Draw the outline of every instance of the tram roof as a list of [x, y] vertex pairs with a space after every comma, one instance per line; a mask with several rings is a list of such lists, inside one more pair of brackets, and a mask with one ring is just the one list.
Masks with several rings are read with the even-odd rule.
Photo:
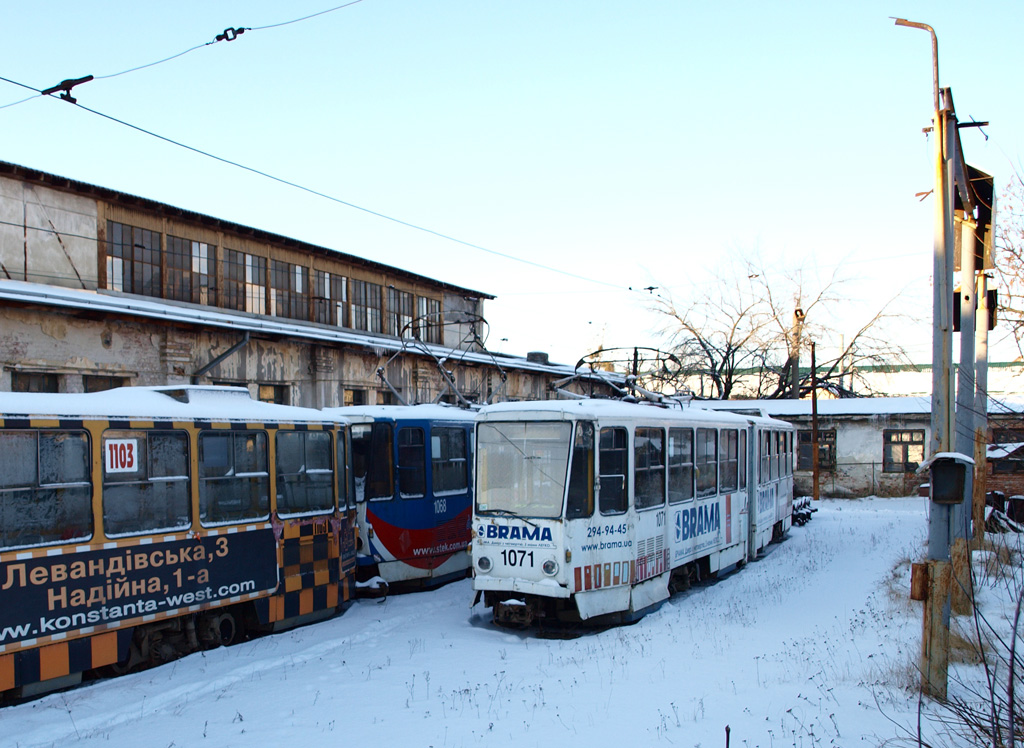
[[333, 416], [314, 409], [254, 401], [246, 388], [237, 387], [184, 385], [156, 387], [124, 387], [93, 393], [24, 393], [0, 392], [0, 417], [77, 419], [94, 418], [117, 420], [148, 420], [274, 422], [323, 422], [338, 420]]
[[670, 407], [644, 402], [626, 402], [617, 400], [588, 398], [559, 400], [508, 402], [486, 406], [479, 411], [477, 420], [500, 420], [514, 414], [555, 420], [561, 418], [584, 419], [658, 419], [692, 421], [709, 421], [740, 424], [754, 422], [789, 427], [785, 422], [767, 417], [744, 415], [704, 409], [694, 404], [686, 404], [681, 407]]
[[475, 417], [475, 411], [469, 410], [452, 405], [444, 404], [420, 404], [416, 405], [395, 405], [349, 406], [322, 409], [325, 414], [350, 418], [369, 417], [375, 419], [400, 419], [464, 421], [472, 421]]

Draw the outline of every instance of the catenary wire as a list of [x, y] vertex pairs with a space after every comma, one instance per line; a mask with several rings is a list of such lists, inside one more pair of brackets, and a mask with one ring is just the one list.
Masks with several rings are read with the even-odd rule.
[[[368, 208], [356, 204], [255, 168], [186, 144], [75, 102], [69, 102], [78, 108], [100, 117], [184, 149], [271, 180], [365, 213], [466, 247], [575, 279], [624, 291], [631, 291], [631, 288], [585, 276], [549, 266], [492, 249]], [[32, 90], [38, 90], [24, 84], [0, 76], [1, 80]]]

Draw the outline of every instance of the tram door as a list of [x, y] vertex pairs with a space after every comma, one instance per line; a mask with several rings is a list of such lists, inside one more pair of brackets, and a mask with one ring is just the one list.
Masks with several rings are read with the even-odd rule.
[[669, 555], [666, 524], [666, 433], [664, 428], [651, 426], [637, 426], [633, 432], [632, 466], [633, 502], [635, 513], [634, 549], [635, 567], [631, 609], [635, 612], [667, 597], [667, 585], [642, 585], [646, 582], [666, 573], [669, 569], [668, 559]]

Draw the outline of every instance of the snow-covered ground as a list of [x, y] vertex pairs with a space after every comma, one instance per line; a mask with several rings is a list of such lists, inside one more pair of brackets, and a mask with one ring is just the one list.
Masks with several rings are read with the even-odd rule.
[[468, 579], [431, 592], [358, 602], [334, 620], [226, 648], [193, 655], [165, 666], [0, 710], [0, 744], [7, 746], [103, 746], [107, 748], [222, 746], [502, 746], [725, 745], [728, 725], [732, 746], [876, 746], [901, 734], [891, 720], [911, 727], [917, 723], [916, 669], [921, 631], [921, 604], [909, 602], [909, 562], [923, 557], [927, 525], [924, 499], [822, 500], [814, 520], [743, 570], [678, 596], [638, 623], [562, 641], [496, 629], [482, 605], [471, 609], [472, 591]]

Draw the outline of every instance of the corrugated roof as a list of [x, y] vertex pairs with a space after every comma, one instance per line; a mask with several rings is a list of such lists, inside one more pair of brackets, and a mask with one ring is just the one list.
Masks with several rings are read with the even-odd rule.
[[[37, 306], [78, 310], [240, 331], [279, 337], [293, 338], [360, 347], [380, 353], [393, 353], [403, 349], [403, 341], [397, 338], [277, 317], [263, 316], [196, 305], [102, 291], [90, 291], [9, 280], [0, 280], [0, 301]], [[505, 368], [564, 376], [574, 374], [574, 368], [569, 365], [536, 363], [520, 357], [451, 349], [445, 346], [422, 344], [422, 348], [441, 359], [479, 364], [498, 365]]]

